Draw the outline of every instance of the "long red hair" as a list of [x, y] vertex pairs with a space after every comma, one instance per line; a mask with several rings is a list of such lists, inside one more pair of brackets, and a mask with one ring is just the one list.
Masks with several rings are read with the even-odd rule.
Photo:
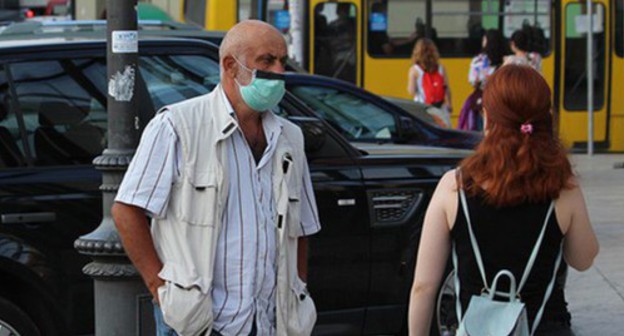
[[[542, 202], [558, 198], [561, 190], [570, 187], [570, 179], [573, 174], [566, 152], [558, 139], [553, 133], [553, 120], [551, 112], [551, 90], [540, 74], [528, 66], [514, 65], [507, 65], [500, 68], [489, 78], [483, 94], [483, 106], [486, 119], [485, 136], [473, 155], [461, 162], [462, 181], [464, 188], [469, 195], [484, 195], [486, 203], [499, 207], [513, 205], [525, 202]], [[532, 127], [532, 133], [527, 129]]]

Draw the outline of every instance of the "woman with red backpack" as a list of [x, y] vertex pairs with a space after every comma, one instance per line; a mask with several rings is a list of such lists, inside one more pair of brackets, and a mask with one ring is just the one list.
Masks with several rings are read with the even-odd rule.
[[[437, 48], [433, 41], [427, 38], [420, 38], [415, 45], [412, 54], [412, 65], [408, 73], [408, 82], [407, 89], [410, 95], [414, 97], [414, 101], [434, 106], [440, 110], [432, 116], [440, 126], [450, 127], [451, 100], [451, 94], [445, 69], [439, 62], [440, 56]], [[428, 109], [430, 111], [435, 109]]]

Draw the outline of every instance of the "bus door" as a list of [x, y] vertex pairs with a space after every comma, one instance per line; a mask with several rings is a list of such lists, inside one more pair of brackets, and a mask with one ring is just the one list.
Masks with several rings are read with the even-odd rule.
[[310, 0], [308, 9], [310, 26], [309, 33], [309, 55], [310, 63], [309, 68], [311, 73], [337, 78], [356, 84], [360, 84], [361, 64], [361, 13], [359, 2], [314, 0]]
[[608, 100], [610, 91], [609, 70], [610, 64], [609, 60], [610, 54], [607, 42], [610, 40], [609, 31], [610, 20], [608, 0], [593, 0], [593, 29], [589, 29], [586, 18], [587, 10], [586, 3], [573, 0], [562, 0], [561, 4], [560, 39], [560, 82], [558, 86], [558, 113], [560, 137], [566, 141], [565, 145], [578, 149], [587, 148], [588, 132], [587, 56], [587, 35], [589, 30], [593, 36], [593, 86], [594, 133], [593, 140], [596, 149], [608, 149], [609, 105]]
[[[612, 17], [616, 18], [613, 22], [614, 28], [613, 46], [611, 56], [612, 65], [611, 76], [611, 88], [624, 88], [624, 0], [614, 0], [614, 7], [612, 7]], [[609, 115], [610, 115], [609, 124], [609, 130], [610, 150], [620, 152], [624, 151], [624, 95], [620, 94], [614, 94], [613, 89], [609, 92], [611, 92]]]

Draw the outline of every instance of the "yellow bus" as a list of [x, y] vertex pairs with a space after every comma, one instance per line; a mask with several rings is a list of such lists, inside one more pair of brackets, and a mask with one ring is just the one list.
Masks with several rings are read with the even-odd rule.
[[[529, 26], [541, 43], [536, 46], [543, 55], [543, 74], [553, 89], [558, 131], [567, 145], [579, 151], [587, 146], [588, 129], [586, 65], [586, 40], [588, 28], [585, 21], [587, 9], [585, 0], [320, 0], [302, 0], [298, 2], [302, 12], [304, 32], [304, 51], [303, 66], [312, 73], [341, 78], [380, 95], [408, 98], [406, 84], [412, 47], [419, 36], [428, 36], [436, 42], [449, 77], [453, 103], [452, 121], [456, 123], [461, 105], [472, 90], [467, 78], [470, 60], [480, 52], [482, 31], [490, 28], [500, 29], [507, 38], [517, 29]], [[624, 94], [617, 94], [619, 88], [624, 90], [624, 0], [593, 0], [594, 25], [592, 30], [594, 43], [594, 143], [597, 151], [624, 152]], [[290, 18], [288, 0], [181, 0], [181, 15], [184, 21], [197, 24], [209, 30], [226, 30], [238, 21], [249, 18], [261, 18], [271, 23], [288, 35]]]

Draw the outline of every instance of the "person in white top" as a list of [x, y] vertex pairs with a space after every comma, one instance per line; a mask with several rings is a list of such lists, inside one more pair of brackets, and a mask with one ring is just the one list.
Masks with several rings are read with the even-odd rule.
[[[321, 230], [300, 129], [269, 111], [279, 103], [285, 92], [283, 75], [288, 56], [285, 40], [275, 28], [263, 22], [248, 20], [235, 25], [226, 35], [220, 48], [221, 83], [212, 93], [166, 107], [149, 123], [117, 194], [112, 213], [126, 252], [154, 298], [157, 335], [267, 335], [308, 334], [312, 327], [301, 322], [292, 329], [290, 307], [284, 307], [283, 300], [290, 300], [291, 288], [298, 288], [297, 302], [303, 302], [304, 286], [299, 278], [305, 280], [307, 275], [307, 244], [304, 237]], [[151, 231], [145, 215], [153, 217]], [[281, 276], [292, 268], [296, 274]], [[313, 326], [315, 312], [308, 313]], [[284, 217], [288, 230], [283, 228]]]
[[517, 30], [512, 34], [510, 42], [510, 48], [514, 55], [505, 56], [504, 61], [504, 65], [510, 64], [523, 65], [529, 66], [541, 73], [541, 65], [542, 59], [539, 53], [526, 51], [529, 49], [529, 38], [523, 30]]
[[431, 105], [438, 109], [428, 109], [428, 111], [436, 111], [432, 115], [437, 124], [443, 127], [450, 127], [450, 115], [452, 111], [451, 98], [451, 91], [448, 85], [448, 78], [444, 67], [440, 63], [440, 58], [438, 50], [434, 42], [427, 38], [420, 38], [413, 48], [412, 55], [412, 65], [408, 71], [407, 90], [415, 102]]

